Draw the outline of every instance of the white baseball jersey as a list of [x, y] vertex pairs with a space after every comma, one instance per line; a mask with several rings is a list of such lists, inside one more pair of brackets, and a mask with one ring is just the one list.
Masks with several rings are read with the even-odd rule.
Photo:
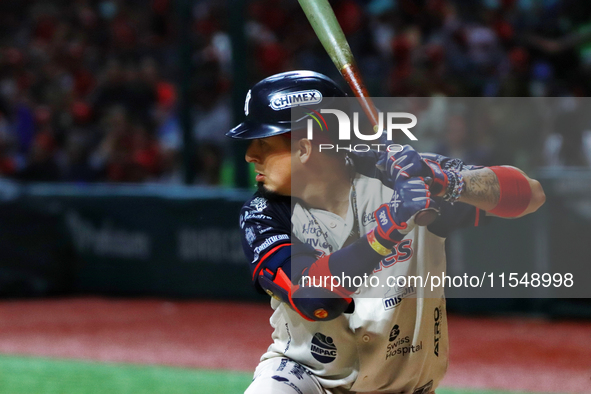
[[[272, 299], [271, 306], [275, 311], [270, 320], [273, 327], [273, 342], [261, 359], [265, 360], [275, 357], [286, 357], [308, 367], [325, 389], [340, 387], [357, 392], [376, 391], [403, 393], [427, 393], [435, 389], [445, 374], [448, 361], [448, 342], [444, 292], [442, 288], [430, 289], [415, 285], [398, 286], [388, 277], [440, 275], [445, 271], [445, 235], [454, 228], [471, 221], [478, 221], [479, 210], [464, 204], [451, 205], [444, 203], [440, 217], [430, 227], [415, 227], [397, 246], [391, 255], [382, 259], [368, 275], [375, 287], [362, 285], [352, 296], [355, 305], [353, 313], [343, 313], [334, 320], [323, 322], [307, 321], [285, 303]], [[374, 210], [392, 198], [393, 190], [378, 179], [357, 173], [353, 180], [356, 199], [351, 195], [346, 219], [327, 211], [308, 209], [297, 203], [282, 207], [257, 195], [244, 206], [241, 216], [241, 227], [245, 235], [244, 247], [253, 267], [279, 250], [281, 245], [289, 242], [288, 235], [310, 245], [318, 251], [327, 254], [342, 248], [357, 220], [361, 236], [375, 228]], [[285, 233], [288, 225], [292, 234]]]

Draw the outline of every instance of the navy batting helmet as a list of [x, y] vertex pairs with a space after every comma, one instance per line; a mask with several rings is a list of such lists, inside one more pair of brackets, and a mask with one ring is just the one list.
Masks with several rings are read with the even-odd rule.
[[292, 128], [292, 118], [291, 109], [295, 107], [318, 108], [320, 103], [325, 107], [331, 104], [331, 98], [347, 97], [346, 93], [332, 80], [323, 74], [310, 71], [292, 71], [274, 75], [264, 79], [254, 85], [247, 95], [244, 108], [246, 120], [228, 132], [227, 136], [239, 139], [250, 139], [263, 138], [290, 132]]

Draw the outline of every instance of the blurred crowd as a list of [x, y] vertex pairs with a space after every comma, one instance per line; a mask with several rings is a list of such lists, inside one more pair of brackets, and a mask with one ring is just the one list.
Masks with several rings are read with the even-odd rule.
[[[18, 2], [0, 2], [0, 176], [30, 181], [183, 183], [183, 131], [179, 103], [180, 87], [188, 87], [190, 99], [190, 130], [197, 143], [193, 164], [197, 170], [193, 184], [220, 185], [227, 176], [232, 146], [222, 136], [233, 124], [232, 87], [239, 82], [247, 86], [271, 74], [294, 69], [311, 69], [341, 80], [295, 0], [245, 0], [244, 23], [247, 46], [235, 52], [246, 69], [247, 81], [232, 81], [233, 57], [230, 35], [233, 26], [227, 1], [202, 0], [193, 2], [189, 37], [180, 37], [178, 0], [23, 0]], [[460, 157], [476, 164], [512, 163], [527, 169], [539, 166], [587, 166], [591, 165], [591, 123], [586, 120], [585, 105], [591, 90], [591, 2], [576, 0], [338, 0], [330, 1], [349, 41], [372, 95], [382, 97], [558, 97], [553, 103], [538, 106], [529, 116], [539, 119], [536, 129], [518, 136], [492, 116], [469, 119], [466, 108], [454, 108], [445, 121], [424, 134], [418, 147]], [[190, 43], [192, 76], [190, 81], [182, 80], [180, 47]]]

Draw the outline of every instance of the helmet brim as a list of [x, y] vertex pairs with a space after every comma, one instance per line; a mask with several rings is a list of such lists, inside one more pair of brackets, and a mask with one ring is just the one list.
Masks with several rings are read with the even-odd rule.
[[235, 127], [225, 134], [226, 136], [237, 139], [253, 139], [264, 138], [291, 132], [291, 127], [290, 123], [284, 124], [263, 124], [246, 121]]

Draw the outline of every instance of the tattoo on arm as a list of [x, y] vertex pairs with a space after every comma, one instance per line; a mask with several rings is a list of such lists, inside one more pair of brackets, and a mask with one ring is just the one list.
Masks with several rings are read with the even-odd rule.
[[465, 184], [465, 188], [460, 199], [477, 206], [480, 206], [484, 209], [493, 209], [497, 204], [500, 197], [500, 187], [496, 175], [490, 170], [486, 168], [472, 171], [466, 171], [462, 173]]

